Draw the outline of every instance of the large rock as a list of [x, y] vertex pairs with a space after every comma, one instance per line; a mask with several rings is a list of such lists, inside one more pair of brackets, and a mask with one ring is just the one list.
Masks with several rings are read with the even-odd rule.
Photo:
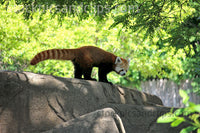
[[154, 133], [176, 133], [180, 131], [180, 128], [171, 128], [169, 124], [157, 124], [156, 119], [161, 115], [169, 111], [171, 109], [162, 106], [162, 101], [156, 96], [140, 92], [136, 90], [125, 88], [110, 84], [84, 80], [63, 78], [26, 72], [10, 72], [2, 71], [0, 74], [0, 132], [4, 133], [34, 133], [43, 132], [51, 129], [58, 125], [73, 119], [79, 118], [82, 115], [101, 109], [109, 107], [113, 109], [121, 118], [125, 129], [127, 133], [131, 133], [134, 131], [138, 133], [147, 133], [145, 132]]
[[56, 126], [54, 129], [44, 132], [42, 133], [125, 133], [125, 130], [122, 122], [120, 118], [115, 112], [113, 109], [109, 108], [105, 108], [105, 109], [95, 111], [82, 116], [72, 120], [70, 120], [62, 124]]

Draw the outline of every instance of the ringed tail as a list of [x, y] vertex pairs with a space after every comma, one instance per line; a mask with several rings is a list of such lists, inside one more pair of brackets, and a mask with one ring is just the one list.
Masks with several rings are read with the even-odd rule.
[[35, 65], [40, 62], [48, 59], [63, 60], [73, 60], [75, 57], [75, 49], [49, 49], [51, 50], [46, 50], [41, 52], [34, 56], [34, 57], [30, 62], [31, 65]]

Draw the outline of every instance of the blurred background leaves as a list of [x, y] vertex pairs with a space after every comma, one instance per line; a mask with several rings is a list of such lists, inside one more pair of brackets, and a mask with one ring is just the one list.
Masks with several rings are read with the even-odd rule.
[[[33, 0], [2, 0], [0, 6], [0, 70], [29, 71], [37, 73], [50, 74], [57, 76], [68, 77], [73, 77], [73, 65], [68, 61], [57, 61], [49, 60], [42, 62], [35, 66], [30, 66], [29, 62], [35, 54], [43, 50], [54, 48], [75, 48], [87, 45], [94, 45], [122, 57], [131, 59], [130, 69], [126, 77], [122, 77], [114, 73], [109, 74], [109, 80], [115, 83], [133, 87], [139, 87], [141, 81], [152, 79], [158, 79], [165, 78], [179, 82], [184, 79], [191, 79], [195, 88], [193, 91], [199, 93], [200, 83], [199, 77], [200, 75], [200, 47], [199, 43], [200, 39], [200, 2], [192, 0], [179, 1], [175, 0], [156, 0], [147, 1], [143, 0], [125, 1], [120, 0], [116, 1], [100, 0], [95, 0], [89, 1], [83, 0], [79, 1], [59, 0]], [[94, 69], [93, 76], [96, 78], [97, 69]]]

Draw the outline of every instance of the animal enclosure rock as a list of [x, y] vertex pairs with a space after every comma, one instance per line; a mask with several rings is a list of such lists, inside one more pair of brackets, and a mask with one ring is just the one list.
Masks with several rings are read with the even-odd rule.
[[75, 119], [69, 120], [69, 121], [62, 124], [56, 126], [54, 129], [44, 132], [42, 133], [84, 133], [82, 132], [87, 133], [125, 133], [125, 131], [124, 127], [120, 118], [115, 112], [113, 109], [109, 108], [105, 108], [105, 109], [95, 111], [82, 116]]
[[[162, 101], [156, 96], [148, 94], [132, 89], [125, 88], [114, 85], [94, 81], [64, 78], [57, 77], [46, 75], [30, 73], [31, 72], [21, 72], [1, 71], [0, 74], [0, 133], [38, 133], [47, 131], [52, 129], [58, 125], [73, 122], [71, 121], [76, 121], [81, 118], [89, 119], [84, 115], [105, 108], [112, 108], [114, 113], [120, 117], [126, 132], [131, 133], [134, 131], [138, 133], [169, 133], [176, 133], [180, 131], [181, 127], [175, 128], [171, 128], [169, 124], [157, 124], [156, 119], [161, 115], [169, 111], [171, 109], [163, 106], [162, 105]], [[115, 125], [116, 121], [109, 117], [111, 124]], [[96, 120], [92, 118], [90, 120]]]

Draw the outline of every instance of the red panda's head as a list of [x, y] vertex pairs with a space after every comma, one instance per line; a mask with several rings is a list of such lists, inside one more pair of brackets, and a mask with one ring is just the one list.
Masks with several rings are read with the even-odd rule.
[[114, 71], [120, 75], [123, 76], [126, 74], [129, 68], [129, 64], [130, 60], [126, 60], [122, 58], [118, 57], [116, 57], [115, 62], [115, 64]]

